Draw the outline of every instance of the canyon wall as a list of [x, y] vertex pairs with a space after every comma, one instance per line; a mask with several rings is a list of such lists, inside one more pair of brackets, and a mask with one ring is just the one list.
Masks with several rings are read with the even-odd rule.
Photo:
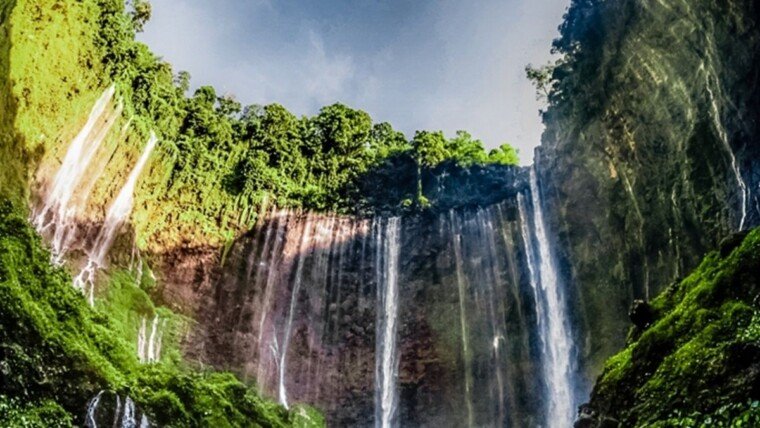
[[[318, 406], [336, 426], [373, 426], [375, 410], [385, 404], [378, 383], [386, 375], [381, 371], [383, 347], [389, 338], [386, 322], [393, 320], [398, 353], [397, 386], [393, 385], [397, 409], [390, 410], [394, 426], [454, 425], [459, 426], [540, 426], [553, 403], [551, 382], [544, 373], [560, 360], [566, 363], [562, 388], [568, 395], [562, 405], [568, 414], [579, 399], [576, 379], [569, 378], [577, 366], [573, 349], [552, 357], [543, 349], [552, 339], [545, 328], [551, 304], [544, 304], [549, 285], [540, 287], [541, 263], [533, 200], [526, 169], [510, 187], [512, 196], [496, 205], [401, 217], [364, 219], [269, 208], [256, 228], [234, 242], [224, 255], [213, 251], [170, 255], [159, 268], [162, 297], [193, 316], [197, 323], [185, 347], [190, 357], [206, 364], [235, 371], [244, 378], [256, 381], [265, 392], [283, 403], [304, 402]], [[392, 276], [398, 288], [394, 305], [387, 305]], [[389, 262], [389, 246], [397, 248], [396, 262]], [[564, 288], [558, 288], [555, 297], [564, 300]], [[392, 222], [399, 228], [395, 234], [388, 231]]]
[[588, 373], [596, 376], [604, 359], [622, 347], [629, 324], [625, 315], [633, 299], [649, 299], [693, 269], [707, 250], [715, 248], [719, 240], [729, 232], [760, 224], [760, 120], [760, 6], [754, 1], [627, 1], [574, 1], [554, 47], [566, 57], [554, 71], [550, 106], [543, 116], [547, 129], [536, 157], [545, 192], [548, 215], [565, 280], [574, 285], [573, 312]]
[[[181, 192], [172, 188], [171, 167], [182, 154], [159, 145], [135, 187], [135, 211], [128, 213], [129, 227], [115, 231], [115, 247], [103, 265], [123, 266], [140, 250], [159, 278], [152, 296], [164, 305], [193, 318], [183, 351], [193, 360], [235, 372], [287, 406], [300, 401], [315, 404], [337, 425], [362, 426], [373, 425], [378, 408], [388, 408], [384, 418], [401, 425], [537, 426], [580, 401], [604, 360], [622, 346], [629, 324], [626, 314], [634, 299], [648, 299], [685, 274], [728, 232], [760, 224], [760, 146], [757, 142], [760, 56], [759, 6], [753, 1], [574, 1], [556, 46], [566, 57], [554, 71], [554, 87], [544, 119], [548, 129], [536, 156], [537, 184], [531, 185], [528, 171], [460, 170], [452, 185], [431, 175], [422, 184], [440, 205], [419, 213], [410, 208], [402, 218], [336, 216], [245, 204], [222, 191], [223, 176], [193, 178], [215, 180], [201, 192], [191, 186]], [[47, 227], [61, 203], [40, 217], [38, 228], [59, 254], [63, 252], [75, 273], [82, 267], [149, 136], [144, 120], [135, 127], [122, 111], [113, 93], [86, 136], [94, 152], [82, 151], [73, 164], [76, 188], [55, 189], [55, 181], [78, 134], [87, 128], [87, 111], [97, 101], [102, 82], [97, 71], [82, 67], [94, 42], [87, 37], [79, 53], [57, 67], [46, 66], [44, 54], [25, 60], [20, 50], [6, 80], [15, 96], [1, 100], [4, 111], [18, 117], [11, 127], [19, 135], [2, 148], [24, 162], [23, 170], [36, 171], [30, 203], [38, 217], [53, 194], [65, 196], [57, 227]], [[31, 43], [30, 32], [49, 31], [50, 51], [65, 51], [59, 26], [44, 24], [59, 18], [58, 6], [45, 8], [36, 22], [21, 22], [14, 31], [16, 43]], [[569, 304], [563, 316], [551, 318], [549, 300]], [[80, 6], [69, 5], [72, 21], [91, 24]], [[47, 82], [34, 81], [36, 69], [52, 70]], [[382, 359], [391, 345], [398, 350], [398, 362]], [[567, 335], [573, 339], [569, 347], [553, 347]], [[535, 197], [545, 205], [545, 215], [538, 216]], [[557, 387], [569, 396], [557, 403]], [[399, 376], [395, 387], [382, 384]]]

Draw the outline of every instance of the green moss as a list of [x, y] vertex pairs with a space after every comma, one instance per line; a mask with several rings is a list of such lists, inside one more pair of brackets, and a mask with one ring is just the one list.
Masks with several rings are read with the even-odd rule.
[[760, 355], [758, 328], [760, 309], [756, 298], [760, 290], [760, 228], [749, 234], [742, 245], [724, 259], [716, 253], [708, 255], [698, 269], [679, 284], [673, 286], [651, 303], [660, 317], [622, 352], [609, 360], [594, 390], [591, 406], [603, 414], [619, 420], [626, 426], [706, 426], [718, 420], [725, 426], [741, 426], [732, 424], [757, 417], [758, 413], [753, 406], [745, 407], [742, 403], [754, 403], [760, 398], [754, 385], [759, 382], [757, 360]]

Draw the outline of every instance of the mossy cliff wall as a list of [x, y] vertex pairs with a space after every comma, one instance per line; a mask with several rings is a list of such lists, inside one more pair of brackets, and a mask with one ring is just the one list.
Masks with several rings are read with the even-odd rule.
[[753, 0], [710, 1], [662, 0], [587, 1], [574, 1], [561, 28], [562, 36], [554, 45], [566, 57], [554, 71], [554, 87], [544, 119], [547, 128], [535, 158], [544, 184], [547, 208], [565, 276], [574, 287], [575, 317], [579, 332], [577, 340], [590, 374], [598, 373], [603, 360], [622, 346], [628, 321], [625, 315], [633, 299], [649, 299], [694, 268], [706, 251], [715, 247], [720, 238], [741, 225], [745, 227], [760, 223], [760, 132], [760, 6]]
[[583, 407], [575, 428], [612, 427], [725, 427], [758, 426], [760, 422], [760, 275], [760, 228], [747, 235], [737, 236], [722, 243], [720, 251], [711, 252], [694, 272], [682, 281], [670, 286], [646, 308], [648, 316], [640, 317], [629, 335], [627, 348], [609, 360], [592, 393], [590, 403]]

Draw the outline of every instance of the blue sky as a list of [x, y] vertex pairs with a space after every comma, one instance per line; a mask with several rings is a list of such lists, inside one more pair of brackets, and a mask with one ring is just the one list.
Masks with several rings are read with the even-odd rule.
[[416, 129], [442, 130], [452, 136], [456, 130], [465, 129], [492, 148], [506, 141], [520, 149], [522, 162], [529, 165], [542, 130], [534, 90], [523, 74], [526, 63], [541, 64], [550, 60], [550, 45], [569, 0], [213, 0], [152, 0], [153, 16], [140, 38], [178, 69], [191, 72], [193, 86], [212, 84], [223, 94], [233, 94], [244, 104], [281, 103], [296, 114], [314, 114], [323, 106], [337, 101], [367, 111], [375, 121], [387, 121], [410, 137]]

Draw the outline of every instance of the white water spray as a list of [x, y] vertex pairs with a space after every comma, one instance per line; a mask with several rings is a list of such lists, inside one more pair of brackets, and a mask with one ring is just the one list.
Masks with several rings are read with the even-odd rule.
[[278, 386], [279, 398], [280, 403], [287, 409], [289, 409], [286, 386], [285, 385], [285, 377], [287, 357], [287, 353], [289, 345], [294, 315], [302, 282], [305, 258], [307, 249], [311, 244], [311, 219], [309, 216], [306, 221], [297, 260], [296, 275], [292, 292], [287, 322], [285, 329], [282, 349], [280, 357]]
[[[572, 339], [570, 333], [566, 304], [559, 290], [559, 279], [553, 255], [545, 228], [539, 185], [535, 169], [531, 169], [530, 180], [533, 209], [533, 235], [530, 236], [528, 218], [524, 198], [518, 198], [521, 218], [523, 236], [530, 270], [531, 282], [536, 300], [536, 310], [541, 343], [543, 377], [547, 387], [547, 399], [546, 426], [554, 426], [560, 421], [573, 421], [573, 386], [571, 369]], [[534, 241], [537, 245], [537, 251], [533, 249]]]
[[96, 272], [104, 266], [106, 256], [118, 232], [131, 213], [134, 201], [134, 192], [138, 179], [150, 156], [158, 140], [156, 134], [152, 133], [141, 156], [131, 172], [125, 184], [110, 207], [103, 225], [96, 239], [92, 250], [88, 252], [88, 262], [74, 281], [75, 286], [87, 294], [90, 305], [94, 305], [94, 285]]
[[716, 129], [729, 157], [732, 171], [734, 174], [741, 193], [741, 218], [739, 224], [739, 231], [744, 229], [747, 217], [748, 203], [750, 196], [750, 190], [743, 178], [735, 155], [729, 141], [728, 134], [721, 118], [720, 111], [717, 98], [711, 86], [710, 75], [704, 68], [704, 63], [702, 69], [706, 78], [706, 88], [710, 99], [713, 122]]
[[135, 416], [135, 405], [133, 401], [129, 396], [126, 399], [124, 411], [121, 422], [121, 428], [137, 428], [137, 424]]
[[93, 107], [85, 124], [70, 144], [62, 163], [55, 176], [50, 190], [45, 197], [43, 207], [33, 214], [32, 223], [41, 234], [53, 228], [53, 235], [51, 245], [54, 264], [61, 264], [64, 256], [70, 245], [75, 228], [75, 218], [86, 206], [87, 194], [77, 201], [75, 195], [90, 167], [95, 155], [122, 111], [121, 104], [109, 112], [109, 107], [115, 93], [115, 87], [111, 86], [102, 94]]
[[162, 324], [159, 319], [158, 315], [155, 315], [151, 324], [151, 330], [149, 336], [147, 333], [147, 324], [145, 316], [142, 318], [140, 328], [138, 332], [138, 347], [137, 352], [138, 358], [141, 363], [151, 363], [158, 362], [160, 359], [162, 342], [162, 335], [161, 328]]
[[388, 428], [397, 426], [396, 415], [398, 403], [396, 384], [398, 373], [397, 332], [397, 325], [399, 290], [398, 278], [399, 264], [399, 247], [401, 224], [400, 218], [388, 218], [384, 226], [382, 220], [378, 220], [376, 228], [376, 243], [378, 250], [376, 257], [376, 269], [378, 301], [377, 318], [376, 372], [375, 387], [376, 398], [375, 409], [375, 426], [379, 428]]
[[464, 389], [465, 401], [467, 412], [467, 427], [472, 428], [474, 425], [474, 415], [472, 393], [473, 387], [472, 364], [472, 356], [469, 341], [469, 337], [467, 325], [466, 298], [466, 277], [463, 266], [461, 226], [457, 223], [455, 211], [450, 211], [450, 219], [452, 230], [453, 244], [452, 242], [454, 252], [459, 308], [459, 316], [464, 368]]
[[92, 428], [97, 428], [97, 422], [95, 416], [96, 412], [102, 396], [105, 391], [100, 391], [88, 404], [86, 412], [85, 421], [85, 426]]

